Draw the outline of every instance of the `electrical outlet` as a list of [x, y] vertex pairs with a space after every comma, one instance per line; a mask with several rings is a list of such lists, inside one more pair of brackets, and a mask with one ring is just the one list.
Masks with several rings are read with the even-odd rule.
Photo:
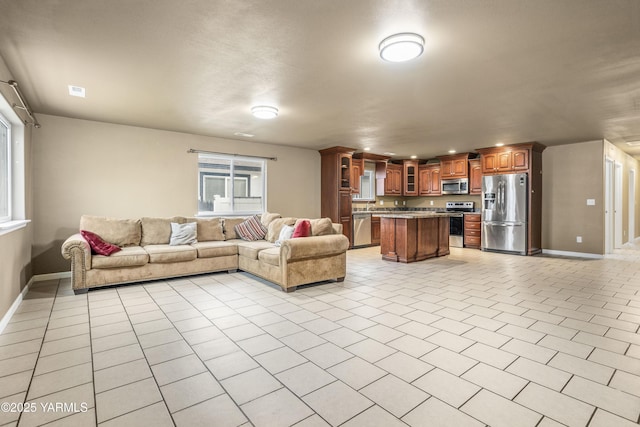
[[586, 202], [587, 206], [595, 206], [596, 202], [595, 204], [595, 199], [587, 199]]
[[380, 204], [381, 206], [384, 205], [384, 200], [380, 200]]
[[431, 207], [432, 206], [434, 205], [434, 201], [432, 199], [430, 202]]
[[406, 201], [403, 200], [402, 203], [403, 206], [406, 206]]
[[396, 200], [394, 200], [394, 205], [397, 206], [398, 206], [398, 201]]
[[582, 243], [582, 236], [577, 236], [576, 238], [576, 242], [578, 243]]

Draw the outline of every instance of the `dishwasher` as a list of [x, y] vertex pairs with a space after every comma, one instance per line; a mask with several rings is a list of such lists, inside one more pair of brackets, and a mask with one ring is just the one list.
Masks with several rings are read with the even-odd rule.
[[371, 213], [366, 213], [353, 213], [353, 247], [371, 246]]

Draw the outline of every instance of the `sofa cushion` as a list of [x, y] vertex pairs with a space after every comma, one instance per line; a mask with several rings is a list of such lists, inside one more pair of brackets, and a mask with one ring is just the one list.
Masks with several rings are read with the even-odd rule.
[[259, 261], [272, 265], [276, 266], [280, 266], [280, 247], [272, 248], [262, 250], [258, 253], [258, 257]]
[[150, 245], [143, 247], [149, 255], [149, 263], [165, 263], [189, 261], [195, 260], [197, 257], [197, 249], [190, 245], [183, 245], [173, 246], [166, 244], [168, 245]]
[[267, 234], [264, 239], [273, 243], [277, 240], [284, 225], [288, 225], [292, 226], [296, 223], [296, 219], [291, 217], [287, 217], [285, 218], [281, 218], [275, 219], [269, 224]]
[[[335, 234], [334, 231], [332, 222], [330, 218], [326, 217], [325, 218], [309, 219], [310, 224], [311, 228], [311, 232], [310, 236], [321, 236], [326, 235]], [[296, 222], [296, 226], [302, 221], [305, 219], [298, 219]]]
[[195, 222], [180, 224], [172, 222], [171, 225], [171, 235], [169, 245], [173, 246], [184, 245], [189, 245], [197, 242], [197, 225]]
[[80, 221], [80, 225], [79, 229], [89, 231], [98, 235], [105, 241], [121, 247], [139, 246], [141, 239], [141, 224], [139, 219], [122, 219], [88, 215], [83, 215]]
[[246, 257], [250, 259], [257, 260], [258, 258], [258, 253], [263, 250], [273, 248], [275, 247], [274, 244], [263, 240], [257, 241], [238, 241], [237, 245], [238, 247], [238, 255]]
[[212, 241], [224, 241], [225, 237], [221, 218], [203, 218], [194, 217], [190, 218], [186, 218], [187, 222], [196, 222], [197, 226], [197, 238], [199, 242]]
[[128, 267], [141, 266], [147, 264], [149, 261], [149, 255], [141, 246], [129, 246], [109, 256], [98, 255], [94, 255], [91, 262], [92, 268], [99, 269]]
[[260, 215], [260, 220], [263, 226], [267, 228], [272, 221], [276, 219], [281, 218], [281, 215], [277, 213], [273, 213], [265, 212], [264, 213]]
[[81, 230], [80, 233], [83, 238], [88, 242], [93, 254], [97, 254], [101, 255], [108, 256], [112, 254], [121, 250], [121, 248], [117, 246], [104, 241], [101, 237], [94, 233], [85, 230]]
[[235, 226], [235, 231], [238, 236], [242, 239], [248, 241], [252, 241], [261, 240], [266, 236], [267, 228], [262, 225], [258, 216], [254, 214], [254, 216], [248, 218], [241, 223]]
[[292, 237], [293, 238], [307, 237], [311, 236], [311, 228], [310, 221], [308, 220], [301, 220], [296, 223], [296, 224]]
[[171, 223], [183, 223], [187, 221], [184, 217], [174, 217], [167, 218], [155, 217], [144, 217], [140, 219], [142, 232], [142, 236], [140, 245], [143, 246], [154, 244], [168, 244], [170, 240], [171, 230]]
[[247, 218], [239, 217], [233, 218], [223, 218], [223, 227], [225, 238], [225, 240], [237, 239], [240, 238], [236, 233], [235, 226], [243, 222]]
[[222, 241], [214, 241], [202, 242], [198, 241], [198, 242], [191, 245], [197, 250], [197, 258], [210, 258], [222, 256], [234, 255], [238, 255], [238, 246], [234, 243]]

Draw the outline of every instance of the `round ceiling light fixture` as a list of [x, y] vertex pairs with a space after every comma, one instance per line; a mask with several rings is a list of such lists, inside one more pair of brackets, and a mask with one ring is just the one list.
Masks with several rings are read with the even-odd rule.
[[423, 53], [425, 40], [422, 36], [414, 33], [399, 33], [385, 38], [379, 45], [379, 50], [381, 58], [390, 62], [402, 62], [411, 60], [418, 57]]
[[257, 118], [264, 119], [275, 119], [278, 115], [278, 110], [276, 107], [268, 106], [255, 106], [251, 108], [252, 115]]

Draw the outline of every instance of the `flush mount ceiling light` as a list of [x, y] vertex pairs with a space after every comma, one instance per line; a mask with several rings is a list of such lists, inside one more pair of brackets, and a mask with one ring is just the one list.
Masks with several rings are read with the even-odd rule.
[[255, 106], [250, 109], [254, 117], [262, 119], [272, 119], [278, 117], [278, 110], [276, 107], [268, 106]]
[[453, 154], [457, 153], [456, 152], [456, 150], [452, 149], [448, 151], [448, 153]]
[[379, 50], [381, 58], [390, 62], [402, 62], [411, 60], [418, 57], [423, 53], [425, 40], [422, 36], [414, 33], [399, 33], [385, 38], [379, 45]]
[[84, 87], [76, 86], [72, 85], [68, 85], [69, 95], [77, 97], [85, 98], [86, 94], [86, 91]]

